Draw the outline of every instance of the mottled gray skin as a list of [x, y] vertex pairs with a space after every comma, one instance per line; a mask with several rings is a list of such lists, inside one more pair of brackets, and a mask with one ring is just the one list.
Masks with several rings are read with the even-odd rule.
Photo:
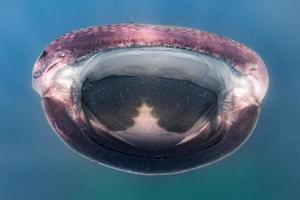
[[[215, 161], [231, 153], [236, 149], [247, 139], [255, 125], [259, 112], [259, 106], [262, 98], [265, 94], [268, 86], [268, 75], [263, 61], [255, 52], [241, 44], [218, 35], [197, 30], [178, 27], [140, 24], [119, 24], [87, 28], [65, 34], [50, 44], [43, 52], [35, 64], [33, 72], [33, 84], [42, 97], [42, 102], [48, 121], [64, 141], [79, 153], [100, 163], [111, 167], [142, 174], [166, 174], [182, 172], [202, 166]], [[176, 149], [172, 152], [148, 152], [129, 147], [121, 141], [117, 141], [106, 134], [103, 138], [93, 135], [97, 135], [83, 117], [74, 117], [73, 109], [79, 103], [74, 100], [74, 90], [58, 84], [49, 86], [44, 84], [47, 73], [64, 63], [73, 65], [103, 50], [131, 47], [149, 47], [169, 47], [189, 50], [208, 55], [223, 60], [233, 66], [237, 73], [247, 76], [259, 86], [258, 95], [250, 100], [246, 100], [239, 105], [234, 105], [231, 111], [234, 115], [234, 121], [229, 124], [222, 120], [220, 130], [215, 130], [221, 137], [214, 143], [202, 145], [195, 140], [183, 149]], [[65, 96], [57, 98], [57, 91], [63, 91]], [[84, 114], [78, 111], [78, 116]]]

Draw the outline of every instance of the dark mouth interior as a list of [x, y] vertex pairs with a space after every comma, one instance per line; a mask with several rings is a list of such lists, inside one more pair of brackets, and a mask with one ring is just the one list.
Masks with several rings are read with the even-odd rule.
[[152, 108], [151, 114], [158, 119], [157, 123], [161, 128], [171, 132], [182, 133], [188, 131], [201, 116], [212, 106], [217, 106], [217, 94], [209, 89], [200, 86], [190, 81], [159, 77], [141, 76], [116, 76], [112, 75], [97, 81], [91, 82], [87, 80], [84, 83], [82, 89], [82, 101], [85, 106], [98, 120], [101, 123], [109, 129], [115, 131], [125, 130], [134, 125], [134, 118], [139, 114], [138, 109], [143, 103]]

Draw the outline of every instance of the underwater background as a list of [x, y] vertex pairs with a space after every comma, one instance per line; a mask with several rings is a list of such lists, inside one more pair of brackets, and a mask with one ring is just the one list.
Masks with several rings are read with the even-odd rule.
[[[41, 200], [70, 199], [74, 200], [95, 199], [131, 199], [153, 200], [160, 199], [218, 199], [295, 200], [300, 198], [300, 68], [300, 0], [253, 0], [249, 1], [227, 0], [119, 0], [88, 0], [84, 1], [58, 0], [1, 0], [0, 13], [0, 191], [0, 200]], [[183, 174], [167, 176], [142, 176], [125, 173], [101, 166], [76, 154], [59, 139], [49, 126], [44, 116], [40, 102], [40, 98], [31, 87], [31, 77], [32, 67], [37, 57], [50, 42], [65, 33], [83, 27], [122, 22], [134, 22], [175, 25], [195, 28], [224, 35], [240, 42], [252, 48], [260, 54], [268, 68], [270, 79], [269, 90], [263, 102], [261, 114], [256, 127], [251, 137], [240, 149], [230, 156], [209, 166]]]

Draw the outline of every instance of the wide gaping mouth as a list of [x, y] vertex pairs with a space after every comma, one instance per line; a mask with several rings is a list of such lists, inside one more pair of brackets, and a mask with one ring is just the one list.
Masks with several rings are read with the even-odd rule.
[[146, 149], [161, 149], [184, 143], [197, 137], [207, 138], [207, 129], [217, 129], [216, 120], [218, 113], [218, 107], [234, 83], [235, 76], [231, 67], [221, 60], [216, 59], [209, 56], [179, 49], [161, 48], [132, 48], [99, 53], [84, 63], [85, 67], [81, 71], [82, 86], [81, 91], [81, 102], [86, 111], [93, 115], [92, 124], [98, 124], [97, 127], [129, 144]]
[[70, 80], [80, 93], [78, 101], [85, 115], [86, 119], [99, 136], [104, 132], [126, 143], [139, 148], [154, 150], [166, 149], [183, 144], [196, 138], [200, 138], [208, 144], [213, 143], [218, 136], [220, 110], [223, 106], [225, 100], [233, 88], [240, 87], [238, 83], [240, 78], [230, 65], [221, 60], [202, 54], [180, 49], [160, 47], [149, 47], [145, 48], [128, 48], [99, 52], [81, 63], [71, 66], [66, 65], [56, 74], [55, 78], [66, 81]]

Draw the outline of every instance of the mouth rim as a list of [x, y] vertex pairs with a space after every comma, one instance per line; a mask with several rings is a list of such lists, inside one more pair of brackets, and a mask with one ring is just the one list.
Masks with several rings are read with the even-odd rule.
[[[74, 101], [79, 103], [75, 106], [80, 110], [83, 106], [81, 100], [81, 91], [83, 84], [83, 82], [89, 78], [89, 73], [93, 74], [95, 72], [93, 71], [88, 71], [90, 70], [86, 67], [92, 68], [98, 64], [97, 62], [93, 64], [90, 64], [94, 61], [97, 60], [97, 57], [101, 56], [105, 57], [107, 54], [110, 55], [115, 53], [130, 51], [128, 52], [135, 51], [144, 51], [149, 54], [149, 51], [158, 51], [160, 54], [162, 50], [168, 53], [171, 49], [172, 52], [177, 51], [177, 53], [184, 54], [191, 54], [194, 56], [204, 56], [206, 57], [208, 55], [197, 54], [184, 50], [175, 50], [170, 48], [160, 47], [159, 48], [155, 47], [142, 48], [138, 47], [140, 48], [129, 48], [131, 49], [125, 48], [126, 49], [108, 51], [102, 52], [96, 55], [95, 55], [85, 62], [81, 62], [80, 64], [77, 63], [75, 67], [76, 69], [76, 73], [80, 74], [80, 78], [79, 81], [76, 81], [77, 89], [76, 88], [77, 99], [78, 100]], [[230, 73], [230, 75], [234, 76], [238, 76], [235, 71], [233, 71], [231, 66], [226, 64], [224, 66], [222, 65], [227, 70], [226, 73]], [[230, 91], [223, 91], [222, 89], [222, 92], [216, 93], [218, 101], [221, 101], [223, 100], [221, 96], [221, 95], [225, 95], [224, 100]], [[116, 74], [110, 73], [109, 73], [104, 76], [93, 80], [100, 80], [107, 77]], [[226, 110], [230, 110], [231, 109], [230, 105], [226, 105]], [[222, 106], [224, 106], [222, 102], [222, 104], [218, 102], [218, 103], [217, 107]], [[110, 131], [106, 129], [105, 128], [105, 132], [110, 133]], [[217, 118], [217, 116], [221, 113], [216, 113], [215, 118]], [[100, 68], [96, 68], [95, 71], [100, 70]], [[82, 70], [79, 69], [79, 66], [82, 66]], [[234, 82], [232, 78], [228, 81], [230, 81]], [[214, 120], [213, 124], [218, 123]], [[96, 123], [97, 120], [94, 120], [93, 123]], [[197, 138], [197, 136], [195, 136], [191, 139]], [[87, 118], [86, 119], [82, 119], [87, 122]], [[71, 77], [76, 77], [76, 74]], [[175, 80], [177, 78], [171, 77]], [[198, 85], [203, 86], [197, 83], [195, 83]], [[222, 125], [220, 125], [219, 123], [217, 127]], [[124, 74], [127, 75], [132, 75], [130, 74]], [[128, 64], [129, 63], [124, 62], [124, 63]], [[221, 61], [222, 63], [223, 65], [223, 61]], [[70, 66], [68, 67], [72, 67], [74, 66]], [[213, 66], [211, 67], [215, 67], [217, 66]], [[217, 110], [219, 111], [219, 107]], [[121, 139], [119, 138], [117, 137], [117, 139]], [[131, 155], [135, 155], [137, 154], [133, 154]], [[173, 156], [169, 156], [167, 157], [171, 157]], [[110, 61], [105, 60], [108, 62]], [[114, 135], [113, 133], [110, 134]]]
[[[116, 75], [113, 70], [108, 73], [101, 68], [103, 60], [108, 64], [112, 61], [114, 61], [115, 56], [122, 55], [129, 60], [134, 60], [135, 63], [138, 59], [143, 63], [137, 66], [144, 66], [143, 71], [148, 66], [143, 64], [146, 58], [151, 58], [154, 56], [149, 56], [149, 53], [155, 53], [155, 58], [159, 58], [158, 67], [162, 67], [161, 59], [165, 56], [171, 58], [172, 67], [176, 66], [180, 73], [184, 73], [184, 70], [194, 75], [197, 79], [203, 82], [202, 77], [198, 78], [198, 74], [205, 72], [206, 80], [211, 81], [210, 78], [214, 81], [219, 81], [218, 83], [220, 88], [214, 91], [213, 88], [205, 87], [215, 92], [217, 96], [217, 113], [214, 120], [212, 122], [216, 127], [221, 126], [219, 122], [223, 120], [217, 120], [217, 116], [227, 120], [229, 124], [233, 121], [234, 116], [227, 116], [227, 112], [232, 112], [233, 106], [236, 103], [232, 103], [233, 89], [238, 87], [237, 83], [242, 79], [247, 83], [241, 87], [246, 87], [247, 92], [252, 94], [251, 88], [251, 84], [246, 77], [235, 71], [232, 66], [223, 61], [201, 53], [197, 53], [186, 50], [169, 48], [170, 47], [137, 47], [133, 48], [124, 48], [100, 52], [80, 62], [73, 65], [64, 64], [48, 71], [47, 72], [47, 81], [49, 84], [49, 89], [43, 96], [53, 96], [58, 97], [63, 101], [71, 98], [68, 108], [70, 115], [75, 118], [82, 109], [83, 105], [81, 100], [82, 96], [82, 88], [84, 81], [88, 79], [89, 75], [99, 71], [105, 74], [105, 76], [99, 76], [94, 80], [99, 80], [112, 75]], [[176, 58], [176, 56], [183, 60], [196, 59], [187, 66], [184, 66], [188, 69], [182, 69], [181, 63], [173, 62], [172, 59]], [[119, 62], [116, 63], [121, 65], [120, 69], [126, 68], [130, 62]], [[204, 85], [197, 83], [194, 78], [192, 80], [186, 79], [202, 87]], [[161, 76], [161, 77], [177, 79], [177, 77], [169, 76]], [[252, 102], [247, 101], [244, 106], [249, 106]], [[153, 59], [145, 63], [153, 63]], [[120, 74], [123, 75], [133, 75], [129, 73]], [[139, 58], [141, 51], [142, 53], [142, 59]], [[84, 114], [80, 114], [81, 118], [84, 118]], [[82, 119], [83, 121], [88, 122], [88, 119]], [[129, 59], [125, 56], [129, 53]], [[110, 131], [106, 129], [105, 130], [108, 134]], [[119, 60], [123, 61], [122, 56]], [[187, 80], [181, 78], [178, 80]], [[169, 61], [168, 59], [163, 64]], [[110, 64], [106, 69], [109, 69]], [[199, 137], [195, 136], [192, 139]], [[102, 59], [108, 57], [109, 59]], [[135, 74], [135, 69], [133, 71]]]

